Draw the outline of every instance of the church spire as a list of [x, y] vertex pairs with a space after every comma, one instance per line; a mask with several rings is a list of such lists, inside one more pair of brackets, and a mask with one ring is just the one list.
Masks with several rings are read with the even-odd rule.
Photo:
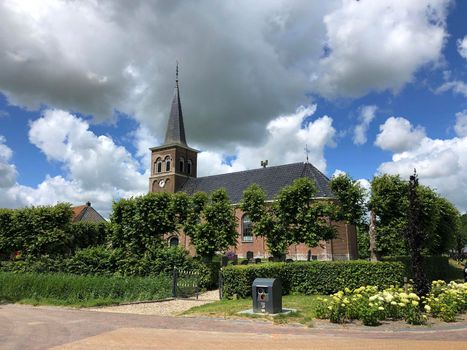
[[176, 70], [176, 85], [172, 102], [171, 109], [168, 121], [164, 144], [179, 144], [187, 146], [184, 127], [182, 110], [181, 106], [179, 90], [178, 69], [179, 71], [178, 63], [177, 61]]

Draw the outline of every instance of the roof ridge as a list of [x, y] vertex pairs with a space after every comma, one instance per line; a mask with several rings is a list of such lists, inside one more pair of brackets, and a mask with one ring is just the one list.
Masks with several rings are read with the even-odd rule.
[[249, 169], [232, 172], [211, 175], [200, 177], [197, 178], [199, 179], [203, 179], [213, 177], [223, 176], [223, 175], [227, 176], [233, 174], [243, 173], [257, 171], [263, 171], [266, 169], [272, 169], [290, 166], [293, 165], [306, 164], [302, 162], [295, 162], [297, 163], [292, 163], [279, 165], [264, 167], [265, 168], [260, 167], [260, 168]]

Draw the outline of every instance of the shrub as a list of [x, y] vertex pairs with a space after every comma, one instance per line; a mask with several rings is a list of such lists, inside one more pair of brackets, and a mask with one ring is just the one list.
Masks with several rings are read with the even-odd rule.
[[169, 277], [163, 276], [147, 278], [124, 277], [80, 276], [59, 273], [51, 274], [21, 273], [22, 274], [0, 272], [0, 299], [15, 301], [26, 299], [38, 300], [49, 299], [58, 304], [80, 304], [98, 300], [106, 300], [114, 303], [119, 302], [143, 300], [152, 300], [163, 299], [171, 296], [171, 285]]
[[440, 279], [439, 281], [433, 281], [431, 293], [427, 295], [425, 302], [426, 306], [425, 307], [426, 311], [430, 313], [435, 317], [440, 318], [446, 322], [454, 322], [458, 314], [467, 310], [467, 283], [461, 283], [451, 282], [448, 284]]
[[448, 284], [443, 281], [433, 281], [431, 293], [425, 297], [419, 298], [413, 291], [413, 286], [408, 286], [407, 290], [395, 287], [391, 287], [381, 291], [376, 286], [366, 286], [351, 290], [347, 288], [336, 293], [327, 298], [319, 298], [316, 313], [317, 317], [329, 319], [332, 323], [342, 323], [348, 320], [361, 319], [364, 325], [374, 326], [379, 324], [381, 320], [390, 319], [395, 320], [404, 319], [407, 323], [419, 325], [426, 323], [428, 314], [447, 322], [452, 322], [456, 320], [456, 316], [467, 310], [467, 283], [458, 283], [452, 282]]
[[252, 265], [229, 266], [223, 269], [224, 289], [224, 297], [231, 297], [235, 294], [241, 297], [247, 297], [251, 295], [251, 286], [254, 278], [281, 278], [283, 294], [295, 293], [312, 294], [330, 294], [346, 288], [355, 289], [362, 285], [372, 284], [382, 287], [401, 284], [404, 276], [404, 266], [397, 262], [338, 261], [312, 261], [310, 262], [280, 263], [271, 263]]
[[109, 275], [114, 273], [119, 259], [119, 250], [113, 250], [103, 246], [93, 247], [87, 248], [76, 251], [75, 255], [65, 261], [62, 270], [69, 273], [85, 275]]

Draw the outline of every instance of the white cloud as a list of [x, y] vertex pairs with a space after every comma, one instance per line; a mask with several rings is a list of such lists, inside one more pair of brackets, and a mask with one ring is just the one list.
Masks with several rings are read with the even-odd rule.
[[[465, 155], [467, 151], [467, 136], [453, 138], [444, 140], [436, 139], [432, 139], [424, 135], [423, 138], [417, 142], [410, 149], [402, 148], [398, 150], [391, 148], [393, 152], [392, 161], [383, 163], [378, 168], [379, 173], [399, 174], [404, 178], [408, 179], [415, 167], [420, 177], [422, 183], [436, 189], [442, 195], [454, 203], [459, 209], [463, 211], [467, 210], [467, 198], [465, 195], [465, 188], [467, 188], [467, 159]], [[413, 127], [409, 124], [409, 129], [413, 131]], [[402, 119], [408, 123], [404, 118], [397, 118]]]
[[138, 171], [139, 165], [124, 147], [115, 145], [112, 139], [103, 135], [98, 136], [89, 130], [89, 126], [87, 122], [63, 110], [46, 110], [43, 116], [30, 124], [29, 139], [35, 145], [46, 155], [48, 159], [63, 162], [69, 176], [78, 182], [83, 189], [87, 190], [97, 188], [113, 190], [114, 189], [131, 192], [144, 190], [147, 185], [147, 178]]
[[453, 81], [448, 81], [444, 83], [434, 91], [437, 93], [440, 93], [445, 92], [451, 90], [455, 93], [460, 94], [466, 97], [467, 97], [467, 84], [461, 81], [457, 80]]
[[[0, 191], [0, 206], [9, 207], [18, 207], [28, 205], [40, 205], [67, 202], [77, 205], [91, 200], [94, 207], [107, 216], [110, 212], [112, 200], [146, 193], [148, 188], [148, 170], [142, 173], [139, 163], [124, 147], [116, 145], [109, 136], [97, 135], [89, 130], [89, 124], [83, 119], [61, 110], [46, 110], [42, 117], [30, 123], [29, 137], [31, 142], [45, 154], [49, 161], [59, 162], [65, 170], [65, 176], [46, 177], [36, 188], [25, 186], [15, 183], [16, 171], [8, 188]], [[334, 137], [336, 132], [332, 125], [332, 119], [327, 115], [305, 123], [316, 110], [316, 105], [298, 108], [293, 114], [280, 116], [270, 122], [267, 127], [267, 139], [259, 146], [237, 146], [231, 154], [235, 158], [230, 165], [224, 162], [225, 155], [221, 151], [207, 150], [199, 153], [198, 164], [199, 176], [258, 168], [261, 160], [268, 159], [270, 165], [305, 161], [306, 157], [304, 147], [308, 145], [310, 162], [322, 171], [326, 171], [326, 161], [324, 157], [324, 148], [335, 146]], [[146, 129], [140, 127], [134, 134], [137, 150], [137, 156], [144, 161], [143, 169], [148, 168], [148, 145], [152, 145], [153, 137]], [[8, 163], [13, 152], [3, 143], [4, 139], [0, 137], [0, 165], [4, 164], [14, 170], [14, 165]]]
[[15, 166], [9, 163], [11, 159], [13, 153], [11, 149], [5, 144], [6, 140], [1, 134], [0, 136], [0, 189], [12, 187], [16, 181], [16, 174], [17, 174]]
[[361, 107], [360, 112], [359, 119], [359, 123], [354, 129], [354, 133], [353, 140], [354, 144], [361, 145], [366, 143], [367, 139], [366, 133], [367, 133], [370, 124], [375, 117], [376, 109], [377, 111], [377, 106], [373, 105], [368, 105], [370, 106], [365, 106]]
[[[416, 0], [395, 3], [391, 0], [367, 1], [334, 0], [324, 1], [252, 1], [219, 2], [213, 7], [210, 0], [157, 2], [105, 0], [62, 1], [54, 0], [33, 1], [9, 0], [0, 2], [0, 65], [0, 89], [7, 97], [9, 103], [34, 109], [42, 105], [91, 115], [99, 121], [112, 118], [115, 110], [129, 114], [157, 137], [161, 139], [169, 108], [175, 60], [181, 61], [181, 92], [189, 141], [205, 148], [227, 148], [240, 142], [261, 144], [268, 135], [263, 127], [276, 116], [288, 113], [299, 105], [310, 103], [304, 92], [310, 90], [328, 97], [359, 96], [371, 90], [399, 89], [413, 78], [413, 74], [424, 64], [438, 61], [446, 34], [445, 24], [447, 0]], [[330, 48], [329, 56], [323, 57], [324, 48]]]
[[456, 123], [454, 127], [454, 129], [456, 133], [459, 137], [466, 137], [467, 135], [467, 110], [464, 110], [464, 111], [456, 113]]
[[389, 0], [365, 1], [343, 0], [341, 7], [323, 17], [327, 30], [326, 43], [330, 53], [320, 61], [319, 71], [316, 77], [316, 90], [328, 97], [342, 96], [355, 97], [361, 96], [372, 90], [380, 91], [388, 89], [397, 92], [407, 83], [413, 80], [415, 72], [425, 64], [438, 62], [442, 57], [441, 53], [447, 34], [445, 21], [449, 0], [439, 0], [429, 1], [419, 0], [396, 2]]
[[384, 124], [380, 125], [380, 132], [377, 136], [375, 144], [384, 150], [388, 150], [397, 153], [412, 149], [418, 146], [425, 136], [425, 131], [422, 127], [418, 126], [414, 128], [407, 119], [400, 117], [389, 117]]
[[457, 42], [457, 48], [459, 53], [463, 58], [467, 60], [467, 35], [462, 39], [458, 39]]
[[261, 160], [268, 160], [270, 166], [298, 162], [306, 160], [305, 145], [309, 151], [309, 161], [324, 173], [326, 169], [326, 161], [324, 155], [324, 147], [335, 147], [334, 139], [336, 131], [332, 125], [332, 118], [324, 116], [309, 122], [302, 128], [302, 124], [306, 118], [315, 113], [316, 105], [305, 107], [301, 106], [293, 114], [280, 116], [268, 123], [266, 128], [267, 134], [265, 142], [258, 146], [237, 146], [231, 154], [235, 157], [229, 165], [224, 162], [225, 155], [219, 152], [203, 152], [199, 155], [198, 166], [200, 176], [250, 169], [259, 167]]
[[[139, 164], [124, 147], [116, 145], [111, 138], [102, 135], [98, 136], [89, 130], [89, 123], [63, 110], [46, 110], [42, 117], [30, 123], [29, 137], [31, 142], [39, 148], [46, 156], [49, 161], [56, 161], [63, 165], [65, 176], [46, 177], [36, 188], [25, 186], [15, 183], [16, 173], [14, 165], [8, 163], [11, 157], [11, 150], [1, 143], [5, 140], [0, 138], [0, 172], [5, 168], [9, 168], [10, 179], [4, 189], [0, 191], [0, 206], [9, 207], [19, 207], [29, 205], [37, 205], [54, 204], [58, 202], [67, 202], [78, 205], [90, 200], [94, 207], [105, 215], [109, 214], [112, 202], [122, 197], [129, 197], [147, 192], [148, 184], [148, 174], [140, 171]], [[9, 177], [1, 175], [0, 186]]]
[[343, 175], [346, 175], [346, 172], [342, 170], [338, 169], [336, 169], [332, 175], [331, 177], [333, 178], [336, 177]]

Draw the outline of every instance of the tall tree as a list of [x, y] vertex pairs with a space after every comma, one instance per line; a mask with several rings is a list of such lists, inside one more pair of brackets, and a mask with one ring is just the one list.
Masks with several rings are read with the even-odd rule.
[[460, 260], [464, 258], [464, 250], [467, 245], [467, 212], [460, 217], [459, 228], [454, 238], [455, 238], [455, 244], [454, 246], [456, 254], [456, 259]]
[[330, 182], [330, 188], [336, 196], [338, 200], [338, 219], [346, 221], [349, 223], [357, 226], [363, 221], [366, 213], [366, 208], [365, 199], [367, 194], [365, 189], [360, 184], [358, 181], [354, 180], [347, 174], [340, 174], [332, 178]]
[[195, 194], [191, 200], [191, 210], [185, 223], [185, 233], [191, 237], [191, 241], [195, 248], [198, 255], [207, 261], [211, 261], [217, 252], [223, 252], [232, 246], [236, 246], [238, 234], [236, 230], [236, 219], [234, 214], [234, 210], [224, 189], [219, 189], [211, 193], [208, 200], [205, 194]]
[[179, 226], [180, 222], [180, 218], [183, 218], [185, 209], [183, 204], [185, 201], [183, 198], [186, 194], [175, 195], [161, 192], [162, 193], [150, 193], [146, 195], [134, 198], [127, 199], [123, 199], [113, 204], [111, 216], [111, 242], [113, 246], [122, 248], [129, 254], [138, 256], [158, 249], [162, 246], [163, 235], [167, 233], [174, 232]]
[[240, 205], [241, 209], [249, 216], [253, 224], [253, 234], [265, 237], [268, 249], [275, 259], [281, 259], [285, 254], [290, 244], [304, 243], [310, 247], [317, 246], [321, 240], [328, 240], [335, 237], [336, 231], [330, 220], [337, 216], [337, 208], [327, 201], [321, 201], [314, 198], [317, 191], [315, 184], [308, 178], [302, 178], [294, 181], [291, 185], [284, 187], [274, 199], [272, 203], [266, 203], [266, 197], [264, 192], [258, 185], [253, 185], [246, 189]]
[[408, 203], [407, 194], [407, 182], [403, 181], [398, 175], [385, 175], [375, 177], [371, 183], [371, 196], [368, 206], [370, 210], [374, 215], [375, 230], [373, 231], [376, 236], [376, 242], [372, 244], [376, 247], [378, 253], [382, 255], [405, 255], [407, 251], [405, 242], [402, 238], [402, 233], [406, 226], [407, 221], [406, 219]]
[[[369, 208], [375, 213], [376, 222], [377, 251], [383, 255], [404, 255], [408, 253], [406, 241], [402, 239], [404, 231], [408, 224], [408, 189], [409, 183], [403, 180], [397, 175], [383, 175], [374, 178], [371, 185], [371, 194]], [[437, 255], [447, 253], [454, 245], [454, 238], [458, 229], [459, 212], [450, 202], [439, 196], [432, 188], [418, 184], [417, 189], [422, 228], [428, 238], [424, 243], [423, 247], [425, 253]]]
[[428, 294], [430, 288], [429, 283], [424, 270], [422, 252], [423, 244], [427, 237], [427, 234], [423, 231], [422, 218], [422, 206], [419, 198], [418, 185], [418, 176], [414, 171], [414, 175], [410, 176], [408, 192], [409, 205], [408, 208], [408, 222], [407, 229], [404, 231], [406, 240], [408, 245], [416, 292], [417, 295], [422, 296]]
[[[355, 226], [357, 230], [358, 249], [359, 257], [366, 258], [369, 250], [372, 260], [377, 260], [376, 254], [375, 235], [372, 235], [371, 227], [371, 217], [370, 220], [370, 236], [368, 233], [368, 224], [365, 219], [366, 215], [367, 207], [366, 203], [367, 191], [362, 187], [358, 181], [354, 180], [347, 174], [340, 174], [332, 178], [330, 182], [330, 188], [336, 196], [338, 200], [337, 220], [343, 220]], [[370, 243], [370, 249], [368, 249], [368, 240]]]

